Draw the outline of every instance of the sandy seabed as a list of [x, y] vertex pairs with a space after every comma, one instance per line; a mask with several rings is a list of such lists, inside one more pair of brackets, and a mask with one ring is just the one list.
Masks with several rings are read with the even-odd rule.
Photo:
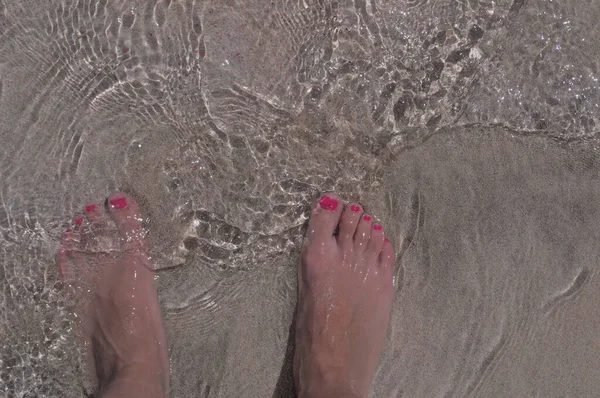
[[600, 388], [600, 317], [597, 273], [600, 247], [598, 124], [600, 119], [598, 2], [594, 0], [463, 2], [445, 0], [383, 1], [147, 1], [67, 0], [52, 2], [0, 1], [0, 395], [10, 397], [82, 397], [91, 390], [73, 339], [73, 322], [61, 295], [53, 257], [60, 235], [85, 203], [101, 200], [117, 188], [135, 195], [147, 216], [169, 343], [171, 367], [171, 397], [293, 397], [291, 329], [296, 299], [296, 264], [310, 204], [321, 192], [335, 190], [347, 199], [360, 201], [385, 227], [397, 251], [396, 273], [398, 285], [388, 337], [374, 384], [374, 397], [596, 397]]

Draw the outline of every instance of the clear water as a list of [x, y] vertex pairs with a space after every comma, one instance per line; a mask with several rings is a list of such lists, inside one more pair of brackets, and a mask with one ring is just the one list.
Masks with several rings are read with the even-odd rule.
[[374, 383], [376, 397], [593, 397], [600, 387], [598, 284], [600, 199], [598, 150], [600, 34], [600, 3], [593, 0], [475, 0], [139, 1], [88, 0], [50, 1], [0, 0], [0, 397], [82, 397], [90, 391], [74, 342], [73, 323], [60, 294], [53, 257], [60, 235], [83, 204], [99, 200], [117, 188], [137, 196], [149, 220], [170, 347], [172, 397], [287, 397], [292, 393], [290, 328], [296, 299], [295, 267], [310, 200], [330, 189], [361, 203], [384, 223], [400, 255], [396, 265], [400, 282], [385, 351]]

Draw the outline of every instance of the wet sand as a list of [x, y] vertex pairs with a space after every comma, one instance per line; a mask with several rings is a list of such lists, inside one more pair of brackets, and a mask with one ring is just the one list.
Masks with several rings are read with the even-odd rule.
[[91, 392], [85, 369], [73, 343], [73, 319], [61, 294], [54, 257], [59, 237], [86, 203], [103, 201], [107, 194], [119, 188], [136, 196], [147, 218], [169, 343], [171, 366], [171, 397], [291, 397], [292, 326], [296, 299], [296, 266], [311, 200], [330, 189], [359, 202], [386, 227], [399, 255], [396, 267], [398, 285], [391, 325], [374, 387], [374, 397], [595, 397], [600, 387], [597, 324], [599, 236], [599, 89], [598, 6], [593, 0], [556, 2], [512, 1], [454, 3], [449, 1], [296, 3], [166, 1], [139, 3], [82, 0], [48, 4], [11, 1], [0, 3], [0, 339], [0, 396], [81, 397]]
[[[597, 388], [599, 357], [593, 348], [599, 341], [593, 325], [600, 320], [596, 305], [596, 265], [599, 259], [596, 205], [600, 191], [593, 182], [598, 176], [598, 155], [591, 148], [599, 143], [564, 145], [533, 137], [519, 136], [499, 128], [482, 131], [478, 126], [436, 134], [416, 148], [399, 152], [386, 169], [386, 185], [373, 194], [373, 214], [390, 214], [381, 220], [388, 225], [400, 256], [396, 266], [399, 283], [389, 336], [375, 384], [375, 396], [592, 396]], [[228, 314], [215, 323], [201, 303], [171, 310], [165, 301], [172, 357], [173, 388], [184, 396], [215, 387], [224, 396], [287, 396], [292, 391], [289, 332], [295, 301], [294, 269], [297, 255], [286, 256], [217, 288], [226, 296], [229, 286], [237, 283], [248, 286], [219, 313]], [[176, 290], [182, 284], [174, 272], [163, 275], [164, 291]], [[194, 273], [187, 272], [181, 276], [201, 279], [201, 269]], [[197, 361], [194, 352], [208, 353]], [[212, 358], [227, 358], [215, 363]]]

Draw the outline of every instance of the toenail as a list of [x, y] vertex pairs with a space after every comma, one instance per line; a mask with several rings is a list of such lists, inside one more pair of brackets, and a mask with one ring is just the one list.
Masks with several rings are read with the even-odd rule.
[[366, 221], [370, 221], [372, 218], [371, 216], [367, 215], [366, 215], [362, 218]]
[[379, 224], [374, 224], [373, 227], [373, 229], [378, 231], [382, 229], [382, 226]]
[[356, 205], [352, 205], [351, 207], [351, 211], [354, 212], [359, 212], [360, 210], [360, 206]]
[[70, 229], [65, 230], [65, 233], [71, 233], [72, 231], [72, 229], [68, 228]]
[[120, 198], [118, 198], [110, 200], [110, 205], [115, 209], [122, 209], [126, 207], [127, 205], [126, 198], [122, 197]]
[[319, 202], [321, 207], [325, 210], [334, 210], [336, 209], [338, 205], [338, 201], [335, 199], [329, 196], [326, 195], [321, 198]]
[[385, 238], [384, 241], [385, 243], [389, 243], [391, 241], [387, 238]]
[[83, 217], [76, 217], [74, 221], [76, 225], [80, 225], [82, 224], [84, 220]]
[[85, 206], [85, 211], [88, 212], [92, 212], [96, 210], [96, 205], [94, 204], [89, 204]]

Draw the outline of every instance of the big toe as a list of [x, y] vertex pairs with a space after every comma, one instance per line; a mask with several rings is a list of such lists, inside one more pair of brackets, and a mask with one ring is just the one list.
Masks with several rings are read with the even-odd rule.
[[122, 192], [116, 192], [107, 197], [107, 204], [108, 212], [115, 223], [122, 239], [122, 244], [129, 246], [136, 246], [141, 248], [145, 248], [145, 238], [146, 232], [142, 225], [142, 217], [141, 212], [137, 203], [131, 196]]
[[338, 225], [343, 207], [342, 202], [340, 197], [333, 193], [326, 193], [319, 199], [313, 205], [310, 217], [307, 235], [309, 242], [313, 240], [324, 242], [331, 240]]

